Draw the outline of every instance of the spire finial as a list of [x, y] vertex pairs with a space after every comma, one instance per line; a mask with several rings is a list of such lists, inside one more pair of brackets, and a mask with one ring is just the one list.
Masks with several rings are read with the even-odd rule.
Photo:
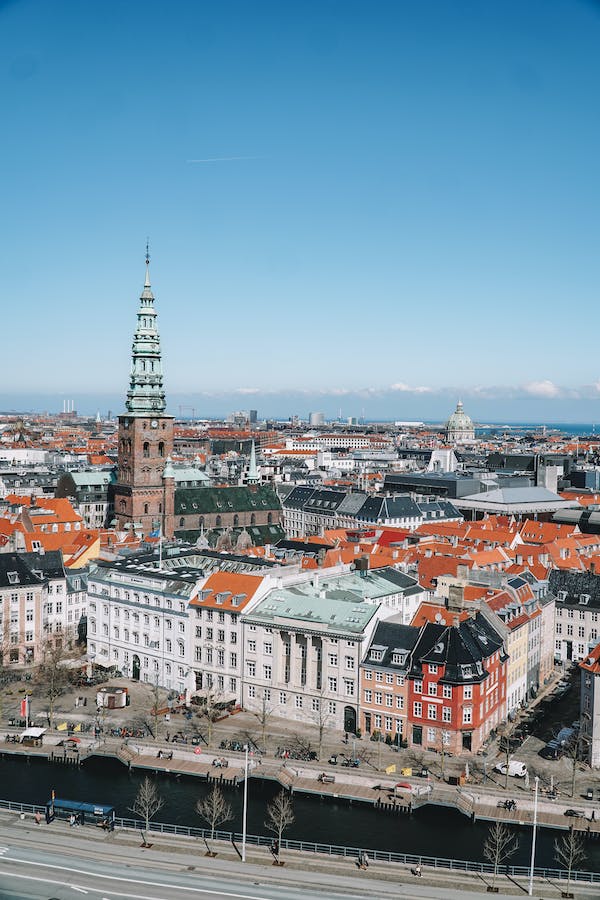
[[146, 269], [145, 287], [150, 287], [149, 266], [150, 259], [149, 252], [149, 238], [147, 238], [146, 245], [146, 253], [145, 257]]

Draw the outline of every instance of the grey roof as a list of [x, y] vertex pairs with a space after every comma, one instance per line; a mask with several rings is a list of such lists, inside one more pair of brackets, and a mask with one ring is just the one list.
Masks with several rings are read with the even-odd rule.
[[[553, 569], [549, 575], [549, 589], [558, 599], [560, 592], [566, 592], [566, 601], [557, 600], [557, 604], [564, 603], [568, 605], [584, 607], [593, 607], [596, 611], [600, 606], [600, 576], [587, 571], [585, 572]], [[582, 602], [582, 596], [586, 598], [586, 594], [590, 599], [586, 602]]]
[[12, 587], [16, 588], [31, 585], [41, 585], [46, 579], [35, 574], [23, 557], [26, 554], [6, 553], [0, 553], [0, 588], [5, 587]]
[[66, 577], [63, 562], [62, 552], [58, 550], [53, 551], [46, 551], [42, 553], [36, 552], [26, 552], [19, 554], [27, 565], [36, 573], [40, 573], [42, 577], [53, 579]]

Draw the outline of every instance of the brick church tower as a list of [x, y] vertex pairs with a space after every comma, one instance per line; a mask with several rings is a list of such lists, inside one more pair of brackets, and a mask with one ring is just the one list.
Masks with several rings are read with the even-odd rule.
[[141, 297], [133, 343], [130, 383], [126, 401], [126, 413], [118, 417], [118, 465], [117, 482], [114, 489], [115, 516], [118, 529], [134, 531], [144, 536], [160, 527], [164, 536], [172, 538], [174, 525], [174, 479], [170, 458], [173, 448], [174, 417], [165, 414], [166, 405], [163, 387], [160, 340], [156, 325], [156, 314], [149, 276], [149, 257], [147, 251], [145, 284]]

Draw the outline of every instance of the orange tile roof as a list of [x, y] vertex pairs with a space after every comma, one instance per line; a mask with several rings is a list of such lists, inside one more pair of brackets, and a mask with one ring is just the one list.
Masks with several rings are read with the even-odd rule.
[[[213, 573], [207, 580], [201, 588], [202, 594], [195, 594], [190, 601], [189, 605], [230, 611], [242, 611], [259, 588], [263, 580], [263, 576], [218, 571]], [[232, 602], [232, 597], [241, 595], [246, 595], [235, 606]], [[217, 602], [217, 596], [227, 594], [229, 595], [223, 598], [221, 602]], [[211, 594], [203, 594], [209, 590]]]
[[461, 622], [469, 618], [469, 613], [465, 611], [460, 612], [454, 611], [450, 611], [444, 606], [438, 605], [431, 603], [421, 603], [414, 615], [410, 625], [419, 627], [427, 623], [435, 622], [449, 626], [455, 624], [457, 618]]

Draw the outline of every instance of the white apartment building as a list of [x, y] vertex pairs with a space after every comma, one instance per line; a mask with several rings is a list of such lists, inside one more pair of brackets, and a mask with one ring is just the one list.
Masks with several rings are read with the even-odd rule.
[[306, 580], [275, 587], [242, 618], [244, 647], [243, 704], [246, 709], [260, 713], [265, 703], [273, 714], [295, 721], [304, 721], [354, 733], [357, 727], [359, 699], [358, 684], [359, 664], [375, 627], [380, 618], [392, 615], [393, 611], [382, 603], [368, 602], [351, 590], [344, 590], [338, 585], [327, 586], [327, 578], [319, 581]]

